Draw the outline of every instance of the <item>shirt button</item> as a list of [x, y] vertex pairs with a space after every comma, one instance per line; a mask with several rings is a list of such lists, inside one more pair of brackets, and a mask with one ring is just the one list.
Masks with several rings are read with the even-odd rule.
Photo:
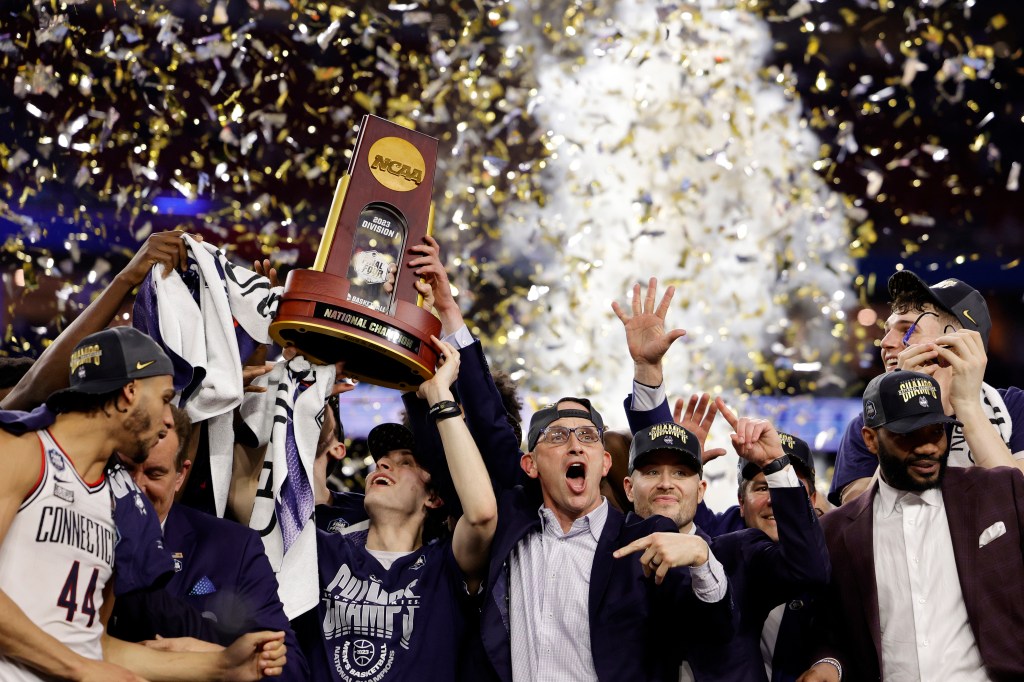
[[918, 601], [922, 604], [926, 603], [926, 598], [922, 597], [920, 597]]

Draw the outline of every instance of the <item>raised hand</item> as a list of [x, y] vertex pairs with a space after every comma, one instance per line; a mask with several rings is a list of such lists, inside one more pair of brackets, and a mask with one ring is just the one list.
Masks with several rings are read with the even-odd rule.
[[335, 382], [333, 385], [329, 396], [337, 396], [346, 393], [355, 389], [357, 384], [355, 380], [346, 376], [344, 372], [345, 361], [340, 361], [335, 364]]
[[[431, 289], [431, 304], [441, 319], [444, 334], [451, 334], [464, 324], [460, 309], [452, 294], [451, 287], [447, 273], [440, 259], [440, 248], [438, 243], [430, 234], [423, 237], [424, 244], [414, 245], [408, 249], [409, 253], [420, 255], [409, 261], [408, 265], [414, 272]], [[416, 286], [417, 290], [427, 298], [422, 287]]]
[[942, 389], [955, 413], [959, 415], [966, 409], [978, 406], [987, 362], [987, 355], [981, 335], [977, 331], [962, 329], [953, 333], [939, 337], [932, 343], [926, 344], [935, 353], [939, 366], [947, 366], [951, 368], [951, 379], [948, 385], [943, 385]]
[[709, 550], [707, 543], [698, 535], [668, 532], [658, 532], [639, 539], [615, 551], [612, 556], [617, 559], [642, 551], [639, 559], [646, 577], [655, 576], [655, 583], [660, 585], [671, 568], [702, 565], [708, 560]]
[[253, 270], [259, 275], [267, 277], [269, 280], [271, 288], [274, 288], [280, 285], [277, 269], [272, 267], [269, 259], [265, 259], [262, 261], [256, 260], [253, 264]]
[[678, 424], [697, 436], [701, 448], [703, 465], [726, 454], [726, 450], [722, 448], [714, 448], [710, 450], [705, 448], [706, 439], [719, 411], [717, 404], [708, 393], [691, 395], [687, 403], [681, 398], [676, 400], [673, 412], [673, 420]]
[[685, 329], [676, 329], [666, 332], [665, 319], [675, 291], [673, 286], [668, 287], [660, 303], [656, 306], [657, 279], [652, 277], [649, 281], [645, 298], [641, 304], [640, 283], [634, 284], [631, 314], [624, 311], [617, 301], [612, 303], [613, 310], [624, 326], [629, 353], [634, 362], [636, 380], [646, 385], [657, 386], [663, 382], [661, 363], [665, 354], [675, 340], [685, 335]]
[[718, 397], [716, 401], [717, 407], [735, 432], [731, 436], [732, 444], [738, 455], [762, 468], [784, 454], [778, 434], [771, 422], [763, 419], [739, 418], [728, 408], [722, 398]]
[[268, 373], [275, 367], [276, 363], [266, 362], [262, 365], [246, 365], [242, 367], [243, 391], [249, 393], [265, 393], [268, 387], [251, 384], [255, 379]]
[[458, 350], [453, 345], [431, 336], [431, 341], [440, 352], [437, 370], [434, 376], [421, 384], [417, 390], [416, 395], [426, 400], [432, 405], [441, 400], [452, 399], [450, 388], [458, 376], [461, 356]]
[[[180, 268], [184, 272], [187, 268], [187, 248], [182, 238], [186, 232], [177, 230], [152, 234], [118, 276], [122, 278], [132, 287], [139, 285], [150, 271], [154, 265], [163, 264], [163, 277], [169, 276], [172, 270]], [[198, 235], [190, 235], [197, 241], [202, 241], [202, 237]]]
[[421, 305], [424, 309], [430, 311], [435, 309], [433, 291], [428, 283], [422, 280], [418, 280], [414, 283], [414, 287], [423, 299]]

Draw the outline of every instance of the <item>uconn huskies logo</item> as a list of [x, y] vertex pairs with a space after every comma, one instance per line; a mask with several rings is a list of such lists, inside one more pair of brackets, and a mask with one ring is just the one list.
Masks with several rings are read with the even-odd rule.
[[386, 643], [376, 643], [367, 639], [358, 639], [353, 641], [346, 641], [343, 646], [335, 647], [334, 662], [336, 670], [346, 682], [378, 682], [386, 677], [394, 662], [395, 652], [389, 648]]

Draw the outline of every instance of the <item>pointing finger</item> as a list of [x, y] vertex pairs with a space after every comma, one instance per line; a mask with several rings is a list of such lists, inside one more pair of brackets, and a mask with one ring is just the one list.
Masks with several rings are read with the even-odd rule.
[[724, 417], [731, 427], [735, 430], [738, 422], [738, 417], [728, 407], [719, 395], [715, 400], [715, 404], [720, 412]]

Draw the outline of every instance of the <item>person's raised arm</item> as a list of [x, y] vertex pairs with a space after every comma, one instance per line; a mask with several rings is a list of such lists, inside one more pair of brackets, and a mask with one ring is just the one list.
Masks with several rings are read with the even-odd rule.
[[613, 310], [623, 324], [626, 334], [627, 346], [634, 365], [634, 380], [644, 386], [657, 387], [663, 384], [662, 360], [674, 341], [686, 334], [684, 329], [665, 330], [665, 321], [675, 290], [672, 286], [668, 287], [661, 301], [656, 305], [657, 279], [652, 277], [649, 281], [645, 297], [641, 303], [641, 287], [639, 283], [634, 285], [633, 290], [631, 313], [627, 313], [616, 300], [612, 304]]
[[[467, 424], [485, 459], [485, 465], [497, 490], [510, 488], [521, 481], [520, 453], [521, 433], [516, 432], [517, 425], [509, 415], [491, 372], [479, 341], [473, 338], [466, 325], [458, 305], [453, 296], [447, 274], [441, 262], [438, 243], [431, 236], [426, 236], [423, 244], [413, 246], [408, 251], [422, 255], [410, 261], [409, 265], [422, 280], [416, 282], [417, 289], [425, 298], [425, 306], [432, 305], [442, 320], [442, 329], [447, 341], [460, 350], [460, 369], [454, 391], [463, 407]], [[422, 439], [436, 445], [438, 436], [429, 430], [422, 434], [422, 425], [427, 423], [422, 402], [409, 399], [408, 395], [403, 398], [418, 442]]]
[[[151, 235], [128, 264], [99, 295], [44, 351], [30, 370], [0, 404], [0, 408], [7, 410], [30, 410], [41, 404], [51, 393], [68, 385], [68, 368], [72, 351], [83, 338], [106, 328], [116, 316], [125, 300], [144, 279], [154, 265], [162, 264], [165, 278], [174, 269], [187, 267], [186, 247], [182, 238], [184, 232], [175, 230]], [[201, 236], [194, 237], [201, 241]]]
[[410, 260], [408, 266], [424, 281], [415, 283], [417, 290], [434, 309], [442, 322], [442, 334], [446, 336], [453, 334], [465, 325], [460, 309], [452, 294], [448, 275], [440, 261], [439, 244], [431, 235], [425, 235], [422, 244], [414, 245], [408, 249], [410, 253], [421, 254], [416, 258]]
[[975, 331], [962, 329], [954, 333], [937, 338], [933, 344], [926, 344], [941, 362], [950, 366], [952, 375], [949, 385], [949, 403], [958, 420], [963, 424], [963, 434], [976, 464], [985, 468], [992, 468], [1000, 466], [1016, 467], [1024, 471], [1024, 459], [1014, 459], [1009, 447], [989, 420], [981, 403], [982, 388], [987, 356], [981, 335]]
[[469, 592], [475, 592], [486, 571], [490, 547], [497, 523], [497, 503], [480, 452], [454, 401], [450, 387], [458, 375], [460, 356], [458, 350], [452, 345], [430, 337], [441, 353], [439, 366], [434, 377], [420, 385], [417, 395], [428, 402], [440, 435], [452, 480], [463, 509], [463, 514], [457, 523], [452, 540], [452, 551], [459, 566], [466, 575]]
[[[720, 412], [733, 429], [732, 441], [737, 454], [763, 470], [777, 527], [778, 541], [763, 544], [760, 551], [750, 558], [753, 568], [750, 573], [754, 584], [779, 596], [779, 603], [810, 587], [821, 588], [827, 584], [830, 576], [830, 563], [824, 535], [806, 489], [799, 479], [783, 449], [778, 432], [770, 421], [762, 419], [740, 418], [731, 411], [720, 397], [715, 400]], [[775, 471], [764, 471], [773, 462]]]

